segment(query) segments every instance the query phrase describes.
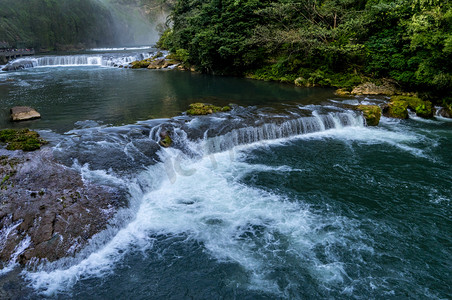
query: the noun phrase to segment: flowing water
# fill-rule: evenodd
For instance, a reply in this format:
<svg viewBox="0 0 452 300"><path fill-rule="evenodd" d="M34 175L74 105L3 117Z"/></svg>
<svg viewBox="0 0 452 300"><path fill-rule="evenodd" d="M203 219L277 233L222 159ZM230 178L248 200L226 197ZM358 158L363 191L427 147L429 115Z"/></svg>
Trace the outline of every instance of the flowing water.
<svg viewBox="0 0 452 300"><path fill-rule="evenodd" d="M77 256L27 270L0 275L20 278L19 298L98 299L295 299L338 298L379 299L447 299L452 297L452 169L452 121L443 118L401 120L383 119L377 128L366 127L361 114L348 108L359 103L382 103L384 99L353 98L337 99L329 89L305 89L271 83L174 71L136 70L112 68L110 64L72 56L37 58L38 63L20 71L0 73L1 127L32 127L49 139L59 161L80 171L84 179L116 186L127 191L129 207L119 212L108 230L101 233ZM232 112L192 118L181 114L190 104L197 101L233 106ZM9 106L29 104L42 113L42 120L13 124L6 121ZM174 142L172 148L162 148L157 144L161 130L170 132ZM98 49L97 53L81 56L118 57ZM141 48L124 51L121 57L137 55Z"/></svg>

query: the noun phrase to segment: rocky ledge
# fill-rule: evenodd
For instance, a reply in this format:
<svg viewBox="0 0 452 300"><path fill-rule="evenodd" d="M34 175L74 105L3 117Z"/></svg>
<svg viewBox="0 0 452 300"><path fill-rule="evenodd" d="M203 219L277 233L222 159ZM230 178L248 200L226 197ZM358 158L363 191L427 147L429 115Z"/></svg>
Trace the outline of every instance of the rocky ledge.
<svg viewBox="0 0 452 300"><path fill-rule="evenodd" d="M110 187L97 185L83 180L79 172L58 163L54 158L50 149L44 149L36 152L8 151L0 148L0 261L5 265L11 262L16 262L24 264L31 261L38 262L42 260L53 261L63 257L73 255L86 245L92 236L106 228L109 221L120 207L125 205L124 195L118 190Z"/></svg>

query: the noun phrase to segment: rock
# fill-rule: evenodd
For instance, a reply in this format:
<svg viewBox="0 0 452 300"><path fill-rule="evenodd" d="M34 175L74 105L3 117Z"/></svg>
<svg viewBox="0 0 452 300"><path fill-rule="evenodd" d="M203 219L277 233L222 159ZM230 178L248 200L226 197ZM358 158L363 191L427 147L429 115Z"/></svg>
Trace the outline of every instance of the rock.
<svg viewBox="0 0 452 300"><path fill-rule="evenodd" d="M393 101L383 106L382 112L385 117L393 118L406 119L408 118L408 112L407 107L408 109L408 104L404 101Z"/></svg>
<svg viewBox="0 0 452 300"><path fill-rule="evenodd" d="M452 118L452 110L448 108L444 107L443 107L438 110L438 115L442 117L448 118Z"/></svg>
<svg viewBox="0 0 452 300"><path fill-rule="evenodd" d="M417 116L424 118L433 118L435 111L435 109L430 101L424 101L417 97L407 96L391 96L391 102L383 107L383 115L394 118L407 119L408 117L408 109L409 109L415 112Z"/></svg>
<svg viewBox="0 0 452 300"><path fill-rule="evenodd" d="M20 121L34 119L41 118L41 115L34 109L30 107L24 106L17 106L12 108L11 109L11 120L14 121Z"/></svg>
<svg viewBox="0 0 452 300"><path fill-rule="evenodd" d="M5 129L0 131L0 143L7 143L6 150L14 150L33 151L39 149L43 145L47 144L47 141L41 138L38 133L34 131L30 131L29 129Z"/></svg>
<svg viewBox="0 0 452 300"><path fill-rule="evenodd" d="M365 119L368 126L377 126L379 123L381 115L381 109L379 106L375 105L360 105L356 107L358 108L357 109L363 112L363 115Z"/></svg>
<svg viewBox="0 0 452 300"><path fill-rule="evenodd" d="M297 86L302 87L306 87L307 81L307 80L302 77L297 77L299 78L295 79L294 84Z"/></svg>
<svg viewBox="0 0 452 300"><path fill-rule="evenodd" d="M30 261L37 262L42 259L53 261L66 256L71 256L81 250L93 235L105 229L109 221L120 207L124 206L124 195L114 188L98 185L82 180L80 173L73 169L63 166L55 161L50 150L28 153L0 150L0 232L9 232L2 239L0 246L0 262L7 263L21 243L25 247L16 260L23 265Z"/></svg>
<svg viewBox="0 0 452 300"><path fill-rule="evenodd" d="M393 82L387 80L385 81L384 81L382 85L376 85L375 83L369 82L361 84L355 87L351 92L351 94L356 95L386 95L390 96L394 95L401 94L401 91L397 88Z"/></svg>
<svg viewBox="0 0 452 300"><path fill-rule="evenodd" d="M351 92L346 89L342 88L343 89L337 89L335 92L336 95L343 96L351 95Z"/></svg>
<svg viewBox="0 0 452 300"><path fill-rule="evenodd" d="M150 60L146 59L147 60L135 61L130 64L132 69L145 68L146 68L151 64Z"/></svg>
<svg viewBox="0 0 452 300"><path fill-rule="evenodd" d="M200 103L193 103L191 104L190 105L190 109L186 111L188 115L205 115L214 113L219 112L224 112L229 111L232 109L228 106L220 107L208 104Z"/></svg>
<svg viewBox="0 0 452 300"><path fill-rule="evenodd" d="M159 144L163 147L167 148L171 146L172 142L172 140L170 136L168 131L164 130L163 129L160 133L160 139Z"/></svg>
<svg viewBox="0 0 452 300"><path fill-rule="evenodd" d="M150 69L159 69L163 68L163 67L165 63L165 59L163 58L161 59L157 59L151 62L150 63L147 68Z"/></svg>

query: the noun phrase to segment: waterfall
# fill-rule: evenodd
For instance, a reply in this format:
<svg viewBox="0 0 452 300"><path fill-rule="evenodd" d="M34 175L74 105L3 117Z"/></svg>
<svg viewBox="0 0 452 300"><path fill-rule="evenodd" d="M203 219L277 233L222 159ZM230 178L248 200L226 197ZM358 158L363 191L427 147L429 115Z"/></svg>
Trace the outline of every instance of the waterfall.
<svg viewBox="0 0 452 300"><path fill-rule="evenodd" d="M176 147L183 149L187 152L195 153L204 155L226 151L240 145L245 145L267 140L273 140L293 137L299 135L306 134L351 126L360 127L364 127L365 122L361 114L353 111L344 111L338 112L330 112L325 114L321 114L316 111L312 111L312 116L304 116L288 120L276 122L269 121L259 126L245 126L243 122L232 122L244 127L235 128L225 133L222 133L217 135L215 131L223 132L223 128L215 128L211 127L205 131L202 138L197 140L193 136L197 134L189 128L175 126L169 130L172 134L172 138ZM154 127L150 133L150 138L155 141L159 141L159 135L162 130L168 131L168 123ZM199 153L200 147L203 153Z"/></svg>

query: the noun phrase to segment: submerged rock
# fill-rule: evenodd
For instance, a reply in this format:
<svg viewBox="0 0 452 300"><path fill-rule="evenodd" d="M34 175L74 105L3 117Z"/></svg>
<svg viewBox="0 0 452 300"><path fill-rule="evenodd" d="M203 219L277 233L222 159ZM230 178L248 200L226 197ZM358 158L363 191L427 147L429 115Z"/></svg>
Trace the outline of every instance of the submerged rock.
<svg viewBox="0 0 452 300"><path fill-rule="evenodd" d="M97 185L83 181L80 174L75 170L61 165L54 161L50 151L42 151L31 153L21 154L0 150L0 165L0 231L2 238L0 245L0 261L6 263L12 259L22 264L43 259L53 261L69 255L73 255L86 245L89 239L95 234L106 228L108 221L123 204L119 192L114 188Z"/></svg>
<svg viewBox="0 0 452 300"><path fill-rule="evenodd" d="M30 107L24 106L17 106L12 108L11 107L10 113L11 111L11 120L14 121L21 121L33 119L41 118L41 115L34 109Z"/></svg>
<svg viewBox="0 0 452 300"><path fill-rule="evenodd" d="M224 112L229 111L232 109L228 106L220 107L208 104L200 103L194 103L190 104L190 109L186 111L188 115L206 115L218 112Z"/></svg>
<svg viewBox="0 0 452 300"><path fill-rule="evenodd" d="M375 105L361 105L357 106L357 109L363 112L363 115L366 120L366 124L369 126L377 126L379 123L381 116L381 109L379 106Z"/></svg>

